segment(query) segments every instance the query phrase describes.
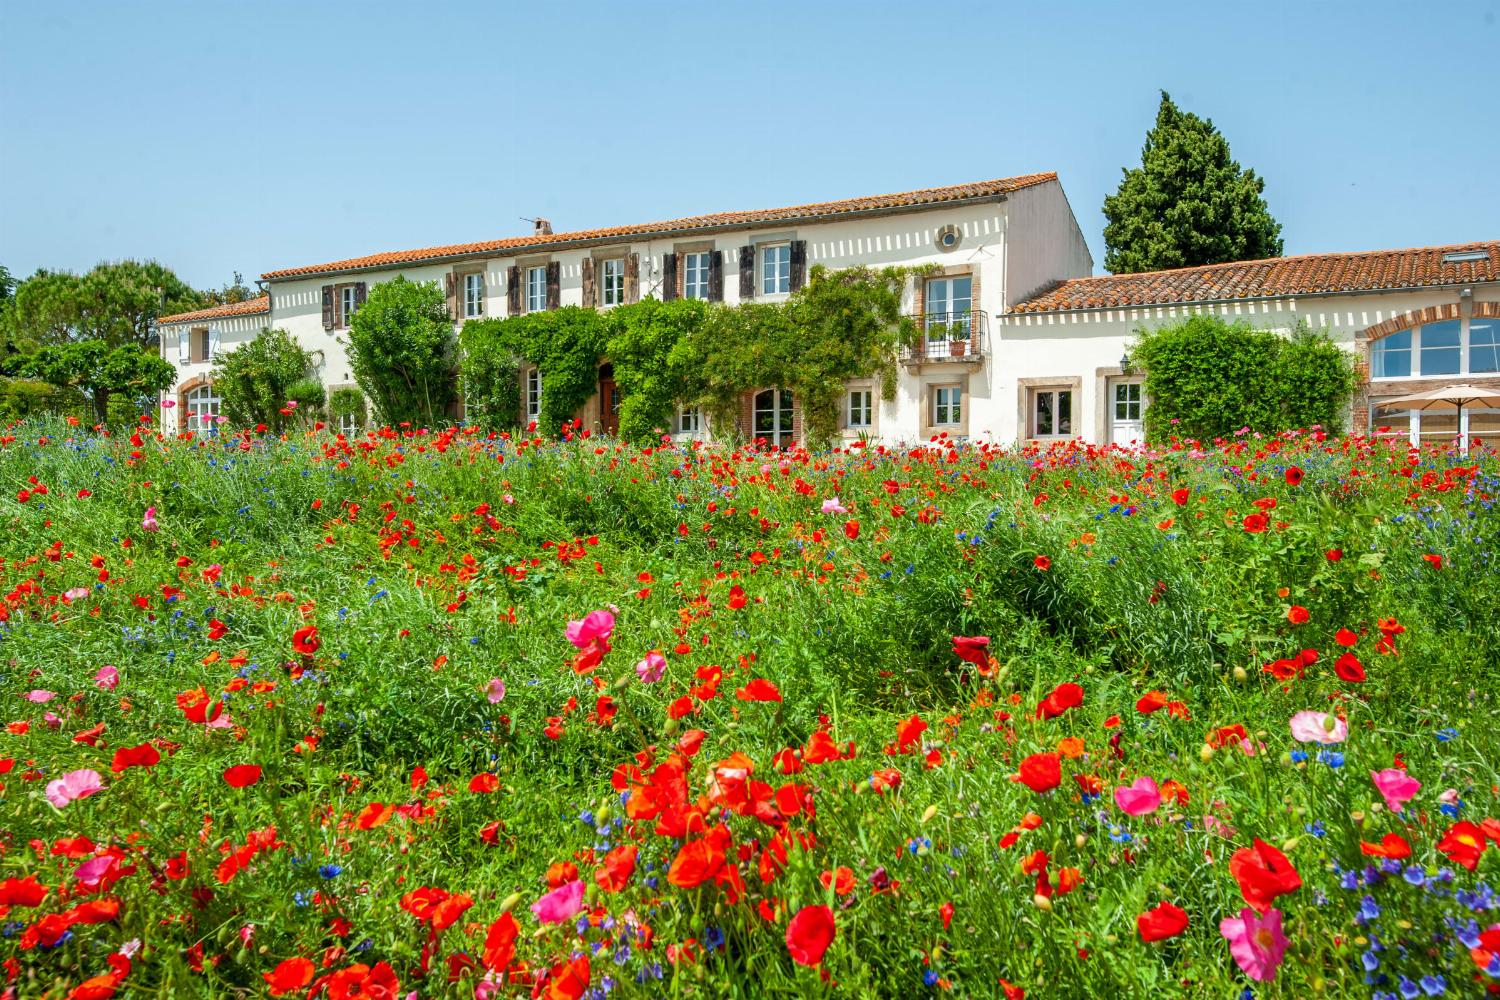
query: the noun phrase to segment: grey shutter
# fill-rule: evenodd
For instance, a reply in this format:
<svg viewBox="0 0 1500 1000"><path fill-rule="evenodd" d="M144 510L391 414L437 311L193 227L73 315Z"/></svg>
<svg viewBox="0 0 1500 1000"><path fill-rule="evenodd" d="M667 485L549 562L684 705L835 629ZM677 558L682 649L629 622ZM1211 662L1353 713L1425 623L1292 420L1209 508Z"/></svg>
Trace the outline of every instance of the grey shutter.
<svg viewBox="0 0 1500 1000"><path fill-rule="evenodd" d="M595 281L595 262L592 257L585 256L581 261L582 306L586 308L595 308L597 296Z"/></svg>
<svg viewBox="0 0 1500 1000"><path fill-rule="evenodd" d="M719 302L723 301L723 251L713 250L710 256L708 297L710 301Z"/></svg>
<svg viewBox="0 0 1500 1000"><path fill-rule="evenodd" d="M209 327L207 361L213 362L220 349L220 334L218 325L212 325Z"/></svg>
<svg viewBox="0 0 1500 1000"><path fill-rule="evenodd" d="M805 240L791 241L790 258L791 271L790 278L790 290L794 292L802 288L806 281L807 271L807 244Z"/></svg>
<svg viewBox="0 0 1500 1000"><path fill-rule="evenodd" d="M460 316L458 304L457 277L451 270L445 275L446 289L446 303L451 320L458 320Z"/></svg>
<svg viewBox="0 0 1500 1000"><path fill-rule="evenodd" d="M509 315L514 316L521 314L521 272L519 266L512 265L508 270L507 278L508 284L507 289L508 311Z"/></svg>
<svg viewBox="0 0 1500 1000"><path fill-rule="evenodd" d="M356 311L364 306L367 296L367 284L364 282L359 282L355 284L355 307Z"/></svg>
<svg viewBox="0 0 1500 1000"><path fill-rule="evenodd" d="M546 265L546 307L550 310L560 308L560 262L552 261Z"/></svg>
<svg viewBox="0 0 1500 1000"><path fill-rule="evenodd" d="M634 303L639 301L640 295L639 268L639 253L630 253L626 259L625 272L625 303Z"/></svg>
<svg viewBox="0 0 1500 1000"><path fill-rule="evenodd" d="M662 301L672 301L678 297L677 280L677 253L667 253L663 259L663 276Z"/></svg>
<svg viewBox="0 0 1500 1000"><path fill-rule="evenodd" d="M741 300L747 300L753 298L755 293L755 248L752 244L739 248L739 261L740 275L739 292Z"/></svg>
<svg viewBox="0 0 1500 1000"><path fill-rule="evenodd" d="M334 285L322 285L322 322L325 330L335 329L335 314Z"/></svg>
<svg viewBox="0 0 1500 1000"><path fill-rule="evenodd" d="M182 329L177 333L178 347L178 360L179 364L186 364L190 363L189 345L191 333L191 329Z"/></svg>

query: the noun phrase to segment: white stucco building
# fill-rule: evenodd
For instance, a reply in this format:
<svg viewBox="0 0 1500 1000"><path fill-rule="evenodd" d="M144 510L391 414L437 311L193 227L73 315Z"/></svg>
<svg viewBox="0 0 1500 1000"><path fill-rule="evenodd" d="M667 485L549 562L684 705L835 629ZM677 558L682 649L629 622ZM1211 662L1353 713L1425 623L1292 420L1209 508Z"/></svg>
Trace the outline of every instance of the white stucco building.
<svg viewBox="0 0 1500 1000"><path fill-rule="evenodd" d="M937 434L998 440L1079 438L1100 443L1138 440L1145 406L1140 375L1122 368L1122 357L1140 329L1208 311L1284 332L1302 321L1327 331L1356 355L1369 377L1354 422L1426 439L1457 430L1433 415L1369 417L1371 401L1454 381L1498 380L1494 318L1500 315L1500 241L1451 247L1283 258L1135 275L1093 277L1089 252L1056 174L1042 173L962 185L760 211L718 213L648 224L555 233L544 219L526 236L364 256L266 272L262 300L162 319L163 355L177 363L181 377L174 394L182 428L214 408L206 352L228 351L266 326L284 328L312 353L319 377L330 390L353 384L343 334L373 284L401 275L444 288L456 327L469 319L515 315L573 305L605 309L645 298L692 297L727 303L783 301L805 281L809 267L928 265L932 270L909 285L905 308L932 334L901 359L897 399L883 402L876 378L849 384L842 410L843 433L897 441L925 440ZM768 385L744 393L735 431L781 446L801 438L800 408L788 392ZM600 359L599 393L577 414L589 429L612 432L619 398L607 357ZM539 412L542 381L533 367L522 370L523 421ZM1464 421L1474 434L1500 428L1496 415L1478 412ZM701 416L682 410L674 432L702 434Z"/></svg>
<svg viewBox="0 0 1500 1000"><path fill-rule="evenodd" d="M170 432L207 429L220 414L221 404L210 377L215 354L231 350L238 344L254 338L261 329L271 326L269 299L264 295L244 301L160 318L157 324L162 356L175 364L178 373L176 385L163 398L162 420L164 428Z"/></svg>

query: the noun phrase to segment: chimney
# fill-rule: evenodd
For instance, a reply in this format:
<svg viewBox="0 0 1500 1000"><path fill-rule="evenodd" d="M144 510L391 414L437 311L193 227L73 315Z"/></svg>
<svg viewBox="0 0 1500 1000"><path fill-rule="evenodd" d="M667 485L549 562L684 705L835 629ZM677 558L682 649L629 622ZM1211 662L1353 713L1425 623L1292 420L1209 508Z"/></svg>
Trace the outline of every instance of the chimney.
<svg viewBox="0 0 1500 1000"><path fill-rule="evenodd" d="M534 224L534 235L552 235L553 231L550 221L544 218L539 217L533 220Z"/></svg>

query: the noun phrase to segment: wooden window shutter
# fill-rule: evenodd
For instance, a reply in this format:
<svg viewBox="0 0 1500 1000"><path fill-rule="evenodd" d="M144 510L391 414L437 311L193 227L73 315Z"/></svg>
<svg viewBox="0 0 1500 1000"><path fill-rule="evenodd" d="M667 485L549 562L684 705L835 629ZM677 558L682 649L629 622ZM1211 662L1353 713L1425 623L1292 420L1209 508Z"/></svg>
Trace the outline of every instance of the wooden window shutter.
<svg viewBox="0 0 1500 1000"><path fill-rule="evenodd" d="M334 285L322 285L322 322L325 330L335 329L335 308Z"/></svg>
<svg viewBox="0 0 1500 1000"><path fill-rule="evenodd" d="M513 265L507 271L507 302L509 315L514 316L521 314L521 272L519 266Z"/></svg>
<svg viewBox="0 0 1500 1000"><path fill-rule="evenodd" d="M802 288L806 281L807 273L807 244L805 240L791 241L790 248L790 290L794 292Z"/></svg>
<svg viewBox="0 0 1500 1000"><path fill-rule="evenodd" d="M662 301L671 301L676 299L678 295L677 280L677 254L673 253L664 254L663 263Z"/></svg>
<svg viewBox="0 0 1500 1000"><path fill-rule="evenodd" d="M560 262L552 261L546 265L546 306L548 310L560 308Z"/></svg>
<svg viewBox="0 0 1500 1000"><path fill-rule="evenodd" d="M747 300L753 298L755 293L755 247L751 245L740 247L739 254L740 282L739 293L741 299Z"/></svg>
<svg viewBox="0 0 1500 1000"><path fill-rule="evenodd" d="M190 344L191 330L182 330L177 334L178 342L178 358L179 364L185 364L190 363Z"/></svg>
<svg viewBox="0 0 1500 1000"><path fill-rule="evenodd" d="M723 251L715 250L710 253L709 264L709 286L708 297L710 301L719 302L723 300L724 283L723 278Z"/></svg>
<svg viewBox="0 0 1500 1000"><path fill-rule="evenodd" d="M205 360L212 362L220 349L220 339L219 328L215 325L210 325L208 332L208 341Z"/></svg>
<svg viewBox="0 0 1500 1000"><path fill-rule="evenodd" d="M356 310L363 307L367 298L367 284L364 282L358 282L355 286L355 306Z"/></svg>
<svg viewBox="0 0 1500 1000"><path fill-rule="evenodd" d="M458 303L458 280L456 275L451 271L445 275L446 283L446 303L450 318L456 320L460 315Z"/></svg>
<svg viewBox="0 0 1500 1000"><path fill-rule="evenodd" d="M585 256L581 261L582 306L586 308L592 308L596 307L595 263L592 257Z"/></svg>
<svg viewBox="0 0 1500 1000"><path fill-rule="evenodd" d="M625 270L625 297L627 303L634 303L639 301L640 295L639 266L639 253L630 253L626 259Z"/></svg>

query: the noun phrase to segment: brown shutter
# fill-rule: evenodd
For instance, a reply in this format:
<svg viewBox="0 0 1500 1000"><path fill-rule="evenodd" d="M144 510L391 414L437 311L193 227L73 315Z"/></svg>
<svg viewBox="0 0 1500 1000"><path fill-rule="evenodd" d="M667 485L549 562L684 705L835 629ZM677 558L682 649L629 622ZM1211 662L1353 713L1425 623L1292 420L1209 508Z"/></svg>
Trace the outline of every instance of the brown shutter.
<svg viewBox="0 0 1500 1000"><path fill-rule="evenodd" d="M582 304L586 308L594 308L596 305L595 262L592 257L586 256L582 259L581 266Z"/></svg>
<svg viewBox="0 0 1500 1000"><path fill-rule="evenodd" d="M355 288L355 307L357 311L360 308L365 304L367 297L367 284L364 282L357 282Z"/></svg>
<svg viewBox="0 0 1500 1000"><path fill-rule="evenodd" d="M552 261L546 265L546 305L549 310L560 308L560 262Z"/></svg>
<svg viewBox="0 0 1500 1000"><path fill-rule="evenodd" d="M753 298L755 293L754 271L755 267L755 248L752 244L740 248L739 253L740 283L740 299L745 300Z"/></svg>
<svg viewBox="0 0 1500 1000"><path fill-rule="evenodd" d="M445 275L446 283L446 304L451 319L457 320L460 316L458 304L457 276L451 271Z"/></svg>
<svg viewBox="0 0 1500 1000"><path fill-rule="evenodd" d="M723 251L714 250L710 255L709 278L709 286L708 297L710 301L719 302L723 301Z"/></svg>
<svg viewBox="0 0 1500 1000"><path fill-rule="evenodd" d="M790 290L794 292L802 288L806 281L807 273L807 245L805 240L797 240L790 243L790 261L791 268L790 281Z"/></svg>
<svg viewBox="0 0 1500 1000"><path fill-rule="evenodd" d="M334 285L322 285L322 322L325 330L335 329L335 308Z"/></svg>
<svg viewBox="0 0 1500 1000"><path fill-rule="evenodd" d="M639 268L639 253L630 253L626 259L625 272L625 299L627 303L634 303L639 301L640 295Z"/></svg>
<svg viewBox="0 0 1500 1000"><path fill-rule="evenodd" d="M677 282L677 253L667 253L663 259L663 274L662 301L671 301L676 299L678 295Z"/></svg>
<svg viewBox="0 0 1500 1000"><path fill-rule="evenodd" d="M512 316L520 315L521 311L521 272L519 266L512 265L508 270L507 284L508 313Z"/></svg>

